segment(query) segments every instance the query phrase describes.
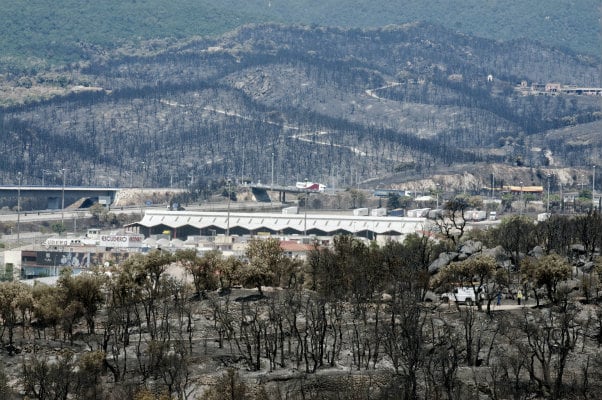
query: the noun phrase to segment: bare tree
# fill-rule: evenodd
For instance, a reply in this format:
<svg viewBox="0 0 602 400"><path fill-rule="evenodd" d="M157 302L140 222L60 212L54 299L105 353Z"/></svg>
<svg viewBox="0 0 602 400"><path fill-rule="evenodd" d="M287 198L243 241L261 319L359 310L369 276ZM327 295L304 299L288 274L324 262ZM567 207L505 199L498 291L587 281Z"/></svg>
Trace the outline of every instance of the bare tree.
<svg viewBox="0 0 602 400"><path fill-rule="evenodd" d="M444 204L442 213L438 214L435 219L435 223L442 234L456 246L458 245L465 232L467 221L465 214L470 207L470 205L464 197L457 197Z"/></svg>
<svg viewBox="0 0 602 400"><path fill-rule="evenodd" d="M34 354L30 359L24 359L22 367L22 372L21 381L26 395L41 400L66 400L74 390L74 355L71 351L67 350L58 355L56 362L49 361L49 359L38 354Z"/></svg>
<svg viewBox="0 0 602 400"><path fill-rule="evenodd" d="M217 381L215 385L207 391L204 397L207 400L247 400L251 398L248 393L249 391L247 384L242 380L238 372L231 368L229 368Z"/></svg>
<svg viewBox="0 0 602 400"><path fill-rule="evenodd" d="M524 332L528 353L524 355L530 360L526 364L531 379L537 383L540 393L547 398L559 399L563 397L563 380L569 357L574 351L581 336L581 327L577 321L578 310L574 306L560 307L553 307L524 314L520 329Z"/></svg>

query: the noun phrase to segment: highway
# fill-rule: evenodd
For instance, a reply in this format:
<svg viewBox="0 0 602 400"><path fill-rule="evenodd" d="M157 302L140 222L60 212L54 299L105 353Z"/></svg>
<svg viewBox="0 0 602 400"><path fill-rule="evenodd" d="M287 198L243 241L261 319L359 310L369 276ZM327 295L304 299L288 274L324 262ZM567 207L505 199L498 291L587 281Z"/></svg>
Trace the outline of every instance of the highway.
<svg viewBox="0 0 602 400"><path fill-rule="evenodd" d="M65 209L63 213L60 209L57 210L44 210L21 212L20 219L21 223L33 222L52 221L68 220L88 218L93 216L88 210L80 209L76 210L70 209ZM284 206L279 202L265 203L259 203L252 201L248 202L231 202L229 206L231 211L254 211L261 210L263 211L273 209L278 211ZM227 201L212 203L192 204L188 206L184 206L184 209L190 211L224 211L228 209ZM154 205L152 206L136 206L118 207L110 208L109 212L117 214L121 214L125 213L132 214L143 214L146 209L164 209L165 205ZM18 216L16 212L7 212L0 215L0 222L17 222Z"/></svg>

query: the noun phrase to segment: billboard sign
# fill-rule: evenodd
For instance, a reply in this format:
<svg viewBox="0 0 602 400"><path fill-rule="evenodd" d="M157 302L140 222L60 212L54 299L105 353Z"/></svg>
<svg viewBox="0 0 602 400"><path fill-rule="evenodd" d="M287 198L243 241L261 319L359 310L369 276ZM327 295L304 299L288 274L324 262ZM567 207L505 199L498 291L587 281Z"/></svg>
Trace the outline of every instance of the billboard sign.
<svg viewBox="0 0 602 400"><path fill-rule="evenodd" d="M38 251L29 256L30 260L21 265L24 268L47 268L54 273L63 268L70 268L74 271L88 269L92 266L98 266L106 263L117 264L121 263L127 259L130 254L126 252L102 252L98 253L92 252L84 252L42 251Z"/></svg>
<svg viewBox="0 0 602 400"><path fill-rule="evenodd" d="M48 251L46 252L37 252L36 264L40 266L68 267L76 269L85 268L90 268L90 252L62 252Z"/></svg>
<svg viewBox="0 0 602 400"><path fill-rule="evenodd" d="M142 235L99 235L99 246L107 247L130 248L137 248L142 247L144 236Z"/></svg>

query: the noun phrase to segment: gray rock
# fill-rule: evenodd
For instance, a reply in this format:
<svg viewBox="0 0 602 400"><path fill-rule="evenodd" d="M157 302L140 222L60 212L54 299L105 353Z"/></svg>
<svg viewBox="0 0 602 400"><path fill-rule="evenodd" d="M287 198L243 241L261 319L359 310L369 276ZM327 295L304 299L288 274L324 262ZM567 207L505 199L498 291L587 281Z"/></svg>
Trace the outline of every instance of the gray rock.
<svg viewBox="0 0 602 400"><path fill-rule="evenodd" d="M595 263L591 261L587 262L585 262L580 268L582 272L587 273L593 272L592 271L595 265Z"/></svg>
<svg viewBox="0 0 602 400"><path fill-rule="evenodd" d="M475 254L482 251L483 247L482 243L478 241L474 241L470 240L463 244L460 250L460 253L466 254L468 256Z"/></svg>
<svg viewBox="0 0 602 400"><path fill-rule="evenodd" d="M430 274L434 274L438 272L441 268L447 265L453 261L456 260L460 253L452 252L447 252L445 253L441 253L440 256L429 265L428 271Z"/></svg>
<svg viewBox="0 0 602 400"><path fill-rule="evenodd" d="M469 258L470 255L465 253L462 253L462 252L458 255L457 260L458 261L463 261Z"/></svg>
<svg viewBox="0 0 602 400"><path fill-rule="evenodd" d="M508 268L512 264L509 256L501 246L498 246L494 248L486 248L482 250L482 254L489 256L495 259L498 267L503 267Z"/></svg>
<svg viewBox="0 0 602 400"><path fill-rule="evenodd" d="M540 246L535 246L528 254L533 257L534 257L538 259L542 257L543 257L544 253L543 248Z"/></svg>

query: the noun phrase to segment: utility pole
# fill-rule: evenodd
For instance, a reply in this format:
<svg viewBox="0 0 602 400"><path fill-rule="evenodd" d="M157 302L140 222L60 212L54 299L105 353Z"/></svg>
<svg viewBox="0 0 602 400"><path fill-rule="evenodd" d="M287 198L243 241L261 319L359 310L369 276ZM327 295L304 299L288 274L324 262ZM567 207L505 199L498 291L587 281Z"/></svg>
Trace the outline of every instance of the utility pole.
<svg viewBox="0 0 602 400"><path fill-rule="evenodd" d="M560 192L560 204L561 212L564 212L564 205L563 188L562 183L559 178Z"/></svg>
<svg viewBox="0 0 602 400"><path fill-rule="evenodd" d="M65 168L61 169L62 175L62 195L61 214L61 224L64 228L64 217L65 199Z"/></svg>
<svg viewBox="0 0 602 400"><path fill-rule="evenodd" d="M21 204L20 193L22 181L22 176L21 172L18 172L18 186L17 217L17 245L19 248L20 244L20 218Z"/></svg>
<svg viewBox="0 0 602 400"><path fill-rule="evenodd" d="M240 184L244 186L245 184L244 178L245 160L245 149L243 146L242 153L242 166L241 173Z"/></svg>
<svg viewBox="0 0 602 400"><path fill-rule="evenodd" d="M307 205L308 197L307 184L308 180L307 178L304 180L305 184L305 191L304 210L304 236L307 236Z"/></svg>
<svg viewBox="0 0 602 400"><path fill-rule="evenodd" d="M520 184L520 211L519 215L523 216L523 210L524 206L523 201L523 181L521 181Z"/></svg>
<svg viewBox="0 0 602 400"><path fill-rule="evenodd" d="M230 233L230 203L231 197L230 190L231 180L229 177L227 180L227 194L228 198L227 209L227 226L226 235L229 239Z"/></svg>
<svg viewBox="0 0 602 400"><path fill-rule="evenodd" d="M271 188L273 191L274 181L274 152L272 152L271 155Z"/></svg>
<svg viewBox="0 0 602 400"><path fill-rule="evenodd" d="M594 209L595 207L595 170L596 166L594 164L592 168L593 169L592 184L592 203Z"/></svg>
<svg viewBox="0 0 602 400"><path fill-rule="evenodd" d="M142 188L144 188L145 184L145 178L146 172L145 161L143 161L141 162L142 168Z"/></svg>
<svg viewBox="0 0 602 400"><path fill-rule="evenodd" d="M550 177L551 177L548 173L547 178L547 205L546 212L549 213L550 205Z"/></svg>

